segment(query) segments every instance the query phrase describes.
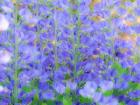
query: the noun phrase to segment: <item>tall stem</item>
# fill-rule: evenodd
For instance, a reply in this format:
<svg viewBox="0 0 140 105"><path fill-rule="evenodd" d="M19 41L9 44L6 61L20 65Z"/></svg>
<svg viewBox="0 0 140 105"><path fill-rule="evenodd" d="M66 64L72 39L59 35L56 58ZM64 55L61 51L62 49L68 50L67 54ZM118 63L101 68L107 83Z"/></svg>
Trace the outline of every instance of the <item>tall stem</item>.
<svg viewBox="0 0 140 105"><path fill-rule="evenodd" d="M18 46L17 35L15 34L16 32L16 30L18 26L18 12L16 7L16 3L15 6L15 20L14 18L15 22L15 28L13 36L14 34L14 55L13 64L14 68L13 66L14 70L14 83L13 96L13 104L16 105L18 102Z"/></svg>
<svg viewBox="0 0 140 105"><path fill-rule="evenodd" d="M54 46L54 52L55 56L54 54L55 58L55 70L59 69L58 68L58 61L57 48L57 28L58 24L56 18L56 13L54 9L54 17L53 15L54 19L54 44L53 42Z"/></svg>
<svg viewBox="0 0 140 105"><path fill-rule="evenodd" d="M77 5L77 9L76 12L77 10L76 15L77 20L75 26L75 30L72 31L76 31L76 38L73 32L73 38L74 42L73 46L74 44L73 48L74 46L74 78L75 80L77 69L77 65L79 57L79 50L78 52L80 45L80 15L78 10L79 4L80 6L79 2L76 3L79 3L75 5Z"/></svg>

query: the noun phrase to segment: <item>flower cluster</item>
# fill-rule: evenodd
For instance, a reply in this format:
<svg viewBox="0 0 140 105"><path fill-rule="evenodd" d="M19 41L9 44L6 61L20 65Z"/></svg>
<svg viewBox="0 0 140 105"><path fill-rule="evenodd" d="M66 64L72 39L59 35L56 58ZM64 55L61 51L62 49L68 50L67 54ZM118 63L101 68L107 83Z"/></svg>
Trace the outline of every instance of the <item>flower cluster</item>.
<svg viewBox="0 0 140 105"><path fill-rule="evenodd" d="M2 0L0 3L0 74L0 105L140 105L140 47L140 5L140 0Z"/></svg>

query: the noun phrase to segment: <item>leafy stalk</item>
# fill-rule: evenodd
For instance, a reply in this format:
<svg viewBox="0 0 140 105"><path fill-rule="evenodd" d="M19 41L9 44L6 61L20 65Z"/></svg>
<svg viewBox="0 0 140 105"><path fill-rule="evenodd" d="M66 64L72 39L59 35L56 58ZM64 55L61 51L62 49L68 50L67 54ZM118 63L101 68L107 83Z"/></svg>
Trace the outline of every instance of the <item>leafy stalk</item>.
<svg viewBox="0 0 140 105"><path fill-rule="evenodd" d="M13 62L14 76L14 85L13 94L12 99L13 97L12 104L15 105L18 103L18 48L19 44L18 40L17 35L14 35L14 47L13 45L14 49L14 55ZM15 22L15 29L14 31L15 33L18 26L20 24L18 23L19 19L18 11L16 10L18 10L16 4L15 5L15 18L14 16L15 20L14 18Z"/></svg>

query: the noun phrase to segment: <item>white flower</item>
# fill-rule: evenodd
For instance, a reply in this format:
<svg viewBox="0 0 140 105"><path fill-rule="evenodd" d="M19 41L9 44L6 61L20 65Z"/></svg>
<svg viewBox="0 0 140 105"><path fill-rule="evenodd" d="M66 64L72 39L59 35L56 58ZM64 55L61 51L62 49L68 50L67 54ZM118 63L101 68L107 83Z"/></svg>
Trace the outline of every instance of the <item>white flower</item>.
<svg viewBox="0 0 140 105"><path fill-rule="evenodd" d="M140 101L139 100L138 105L140 105Z"/></svg>
<svg viewBox="0 0 140 105"><path fill-rule="evenodd" d="M11 55L10 52L9 52L5 50L1 50L0 53L0 64L5 64L9 63L11 59Z"/></svg>
<svg viewBox="0 0 140 105"><path fill-rule="evenodd" d="M0 31L6 31L7 30L9 26L9 22L8 21L4 15L0 14Z"/></svg>
<svg viewBox="0 0 140 105"><path fill-rule="evenodd" d="M7 6L2 6L1 9L2 7L3 11L8 12L6 13L12 12L12 8L11 8Z"/></svg>
<svg viewBox="0 0 140 105"><path fill-rule="evenodd" d="M0 86L0 92L8 92L8 89L6 87Z"/></svg>

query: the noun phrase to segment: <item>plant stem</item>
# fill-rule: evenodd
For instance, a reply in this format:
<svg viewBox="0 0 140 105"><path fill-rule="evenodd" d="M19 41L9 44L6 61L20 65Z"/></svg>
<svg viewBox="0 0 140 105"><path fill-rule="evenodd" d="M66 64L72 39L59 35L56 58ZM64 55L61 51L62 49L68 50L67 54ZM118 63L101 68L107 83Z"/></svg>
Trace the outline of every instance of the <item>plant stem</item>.
<svg viewBox="0 0 140 105"><path fill-rule="evenodd" d="M14 65L13 63L14 69L14 83L13 96L13 104L16 105L18 102L18 70L17 72L18 68L18 62L17 64L18 58L18 46L17 35L15 35L16 30L18 26L18 12L16 6L15 7L15 20L14 18L15 22L15 28L13 36L14 34L14 60L13 61Z"/></svg>
<svg viewBox="0 0 140 105"><path fill-rule="evenodd" d="M77 17L76 26L75 24L76 28L75 26L76 32L77 39L73 33L73 37L74 39L73 38L74 42L74 80L76 78L77 66L78 61L79 57L79 50L78 52L80 45L80 23L81 25L80 20L80 15L78 9L77 10L76 14L77 12L76 17ZM79 6L80 4L79 3L80 2L76 2L79 4L75 4L77 5L78 8ZM75 31L75 30L74 30L74 31Z"/></svg>
<svg viewBox="0 0 140 105"><path fill-rule="evenodd" d="M58 68L58 61L57 48L57 28L58 24L56 18L56 11L55 13L56 8L54 11L54 17L53 15L54 19L54 47L55 61L55 70L59 69Z"/></svg>

